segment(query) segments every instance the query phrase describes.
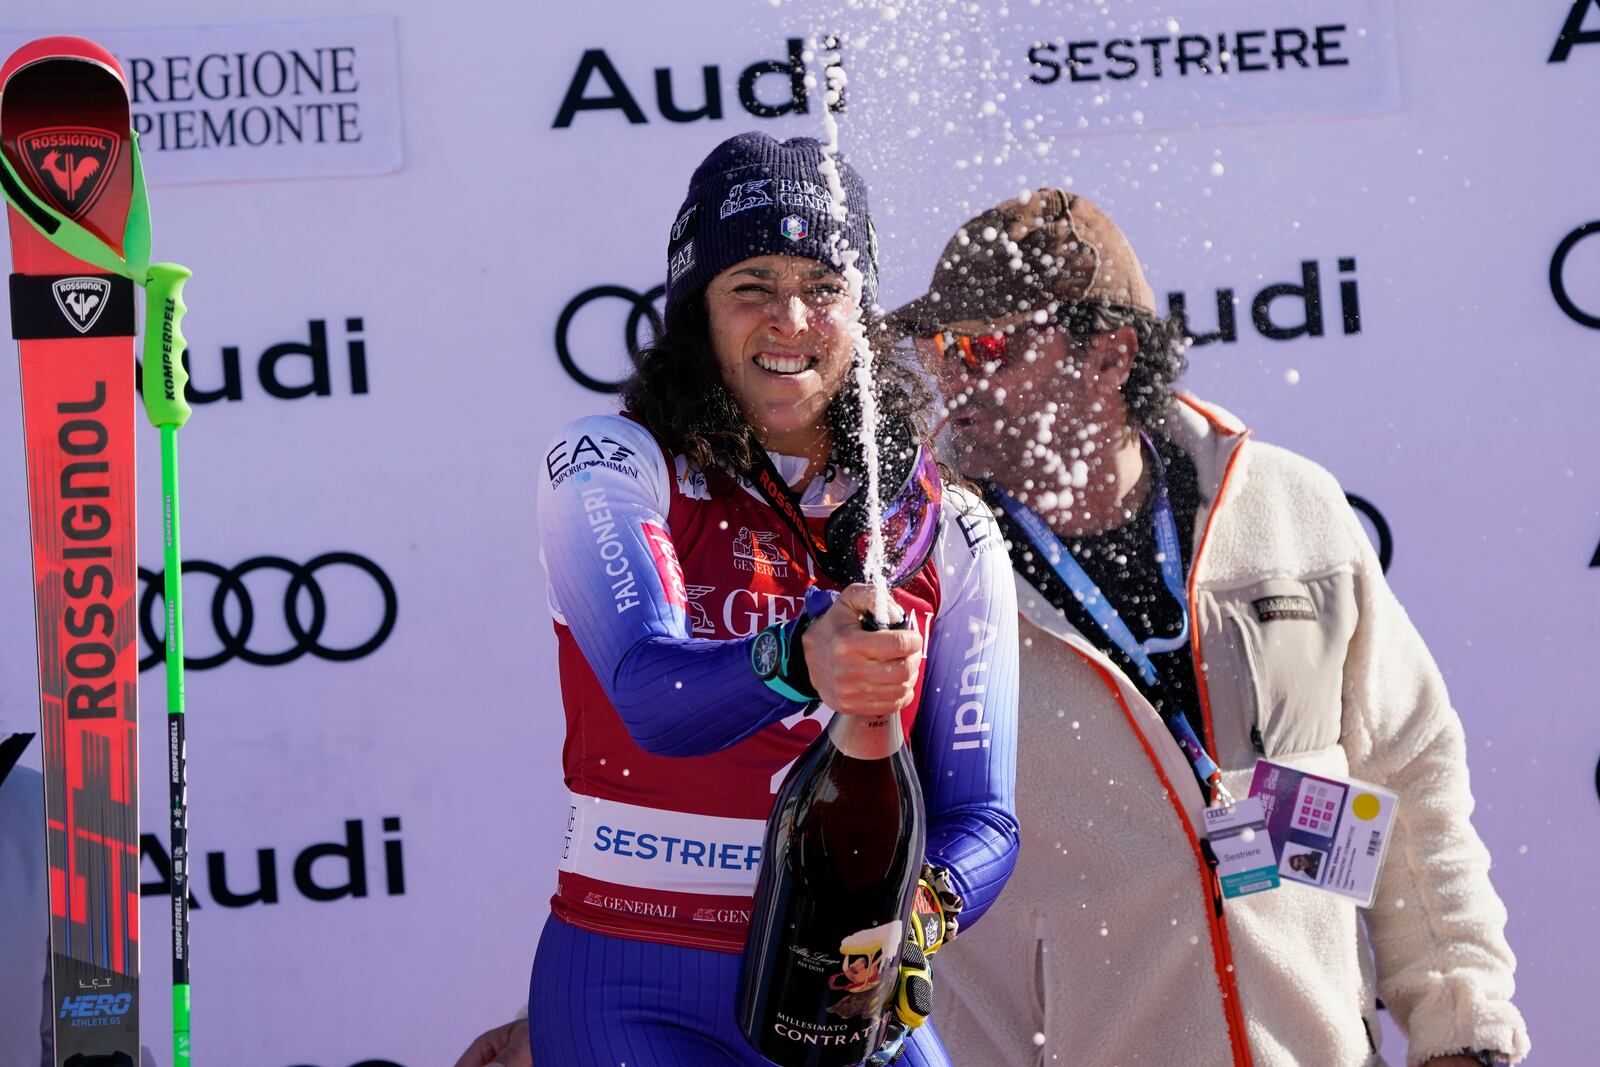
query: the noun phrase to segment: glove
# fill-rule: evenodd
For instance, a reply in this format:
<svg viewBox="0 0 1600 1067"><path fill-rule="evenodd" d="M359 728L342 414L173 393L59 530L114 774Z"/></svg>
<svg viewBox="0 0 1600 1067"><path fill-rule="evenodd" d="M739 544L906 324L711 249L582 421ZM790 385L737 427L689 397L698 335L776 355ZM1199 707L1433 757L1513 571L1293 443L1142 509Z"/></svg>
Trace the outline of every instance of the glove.
<svg viewBox="0 0 1600 1067"><path fill-rule="evenodd" d="M955 892L948 870L925 863L914 897L912 912L912 939L927 957L936 954L943 945L956 937L959 929L959 915L964 905L962 898Z"/></svg>
<svg viewBox="0 0 1600 1067"><path fill-rule="evenodd" d="M890 1019L883 1043L867 1061L867 1067L885 1067L896 1062L903 1053L905 1042L911 1031L921 1026L931 1014L933 1007L932 967L927 959L955 936L959 926L958 917L964 902L954 890L948 873L945 869L925 864L913 900L910 935L903 948L897 981L890 1004Z"/></svg>
<svg viewBox="0 0 1600 1067"><path fill-rule="evenodd" d="M865 1062L863 1067L888 1067L898 1061L903 1053L905 1041L909 1031L896 1020L892 1020L883 1043Z"/></svg>
<svg viewBox="0 0 1600 1067"><path fill-rule="evenodd" d="M903 949L898 976L891 1004L891 1012L895 1019L909 1030L917 1029L927 1020L933 1009L933 991L931 967L923 950L909 939Z"/></svg>

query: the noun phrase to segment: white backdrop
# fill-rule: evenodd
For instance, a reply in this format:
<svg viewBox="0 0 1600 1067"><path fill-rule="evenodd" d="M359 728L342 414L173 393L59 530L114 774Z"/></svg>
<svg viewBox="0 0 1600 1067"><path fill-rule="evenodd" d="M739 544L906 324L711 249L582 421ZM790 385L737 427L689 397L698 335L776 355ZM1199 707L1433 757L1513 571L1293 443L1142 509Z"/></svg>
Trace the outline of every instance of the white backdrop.
<svg viewBox="0 0 1600 1067"><path fill-rule="evenodd" d="M1219 329L1218 290L1231 290L1238 336L1193 349L1189 384L1275 440L1320 460L1380 514L1394 545L1390 577L1442 664L1467 727L1480 830L1493 851L1538 1063L1582 1063L1594 1047L1575 994L1600 980L1596 687L1591 675L1600 516L1592 411L1600 390L1600 237L1593 110L1600 95L1600 2L1578 3L1579 35L1561 62L1550 62L1572 0L1428 5L1375 0L1220 0L1198 12L1152 0L873 4L775 3L391 4L290 2L169 0L158 12L87 0L60 14L9 6L0 17L0 51L47 32L94 32L140 72L159 256L193 266L188 332L194 385L226 396L198 406L184 435L184 555L232 569L266 556L297 566L343 552L313 573L326 604L323 649L372 648L353 660L297 653L281 607L290 572L261 564L244 574L254 625L230 656L211 619L217 580L197 571L185 591L191 655L225 660L189 675L192 847L213 857L196 881L194 1004L200 1061L238 1067L415 1067L444 1063L518 1004L554 877L561 792L554 650L536 555L533 474L556 425L613 402L576 379L620 379L632 296L662 282L665 231L693 166L714 143L740 130L820 135L820 95L774 118L742 104L740 78L752 66L754 109L793 103L788 39L840 32L849 85L840 136L873 190L887 303L915 295L956 223L1025 187L1064 183L1104 204L1128 232L1159 295L1180 294L1200 334ZM10 415L0 435L0 717L25 723L36 695L21 435ZM1323 332L1271 340L1254 323L1251 304L1271 285L1303 285L1316 271ZM166 1063L164 906L158 894L143 909L149 1043ZM159 570L154 432L142 439L144 565ZM162 827L164 755L154 733L143 748L146 826ZM1291 293L1270 301L1268 331L1305 323L1308 303ZM146 722L162 708L160 671L143 675ZM1552 292L1552 256L1578 232L1559 272L1568 311ZM0 411L17 412L15 374L0 372ZM272 95L279 63L310 80ZM241 629L239 597L222 597L225 627ZM708 77L720 116L670 122L706 106Z"/></svg>

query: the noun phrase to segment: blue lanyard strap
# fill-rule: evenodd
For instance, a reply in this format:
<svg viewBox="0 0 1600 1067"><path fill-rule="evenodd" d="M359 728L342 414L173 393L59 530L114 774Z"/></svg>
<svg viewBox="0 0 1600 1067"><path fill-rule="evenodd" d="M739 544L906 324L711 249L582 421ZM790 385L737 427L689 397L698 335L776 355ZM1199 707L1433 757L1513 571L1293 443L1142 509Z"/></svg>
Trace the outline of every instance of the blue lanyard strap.
<svg viewBox="0 0 1600 1067"><path fill-rule="evenodd" d="M1045 560L1097 626L1137 670L1146 687L1165 694L1165 687L1150 654L1177 651L1189 644L1190 613L1182 566L1182 552L1167 488L1164 465L1148 436L1141 435L1153 465L1152 515L1157 547L1157 563L1164 583L1178 605L1181 619L1180 633L1171 637L1156 637L1139 642L1117 610L1044 520L998 484L989 485L994 499L1027 538L1036 556ZM1199 778L1213 787L1215 799L1231 801L1221 783L1221 769L1206 750L1181 708L1163 706L1160 714L1174 740L1185 753Z"/></svg>

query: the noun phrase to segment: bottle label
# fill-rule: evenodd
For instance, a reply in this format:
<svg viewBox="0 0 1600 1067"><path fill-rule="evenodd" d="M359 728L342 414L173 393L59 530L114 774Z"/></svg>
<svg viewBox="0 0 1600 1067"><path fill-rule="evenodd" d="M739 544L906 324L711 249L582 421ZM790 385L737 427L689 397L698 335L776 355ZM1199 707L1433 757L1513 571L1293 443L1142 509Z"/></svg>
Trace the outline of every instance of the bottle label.
<svg viewBox="0 0 1600 1067"><path fill-rule="evenodd" d="M899 955L904 942L904 923L896 920L853 933L834 946L818 950L799 945L789 946L793 978L804 974L826 990L822 998L827 1007L817 1018L800 1018L779 1010L772 1023L773 1033L786 1042L830 1048L860 1044L864 1054L871 1049L898 976Z"/></svg>
<svg viewBox="0 0 1600 1067"><path fill-rule="evenodd" d="M842 994L829 1008L829 1013L844 1018L876 1017L893 989L887 988L897 976L898 955L904 942L904 923L896 920L854 934L842 941L840 946L841 960L839 971L830 976L829 987Z"/></svg>

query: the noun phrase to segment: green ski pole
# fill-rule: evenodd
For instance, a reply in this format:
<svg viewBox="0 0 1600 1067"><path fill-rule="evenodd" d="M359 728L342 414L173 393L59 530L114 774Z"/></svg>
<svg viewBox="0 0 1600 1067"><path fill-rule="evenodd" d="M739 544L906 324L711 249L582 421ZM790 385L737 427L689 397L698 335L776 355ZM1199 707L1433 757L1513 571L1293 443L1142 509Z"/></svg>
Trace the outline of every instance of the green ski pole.
<svg viewBox="0 0 1600 1067"><path fill-rule="evenodd" d="M177 264L159 263L150 266L146 292L146 315L142 390L147 417L160 431L162 467L166 688L167 692L171 870L173 1055L174 1067L190 1067L190 984L188 950L188 878L184 673L177 433L191 414L183 393L187 377L182 361L185 344L179 325L186 308L182 298L183 286L192 273Z"/></svg>

